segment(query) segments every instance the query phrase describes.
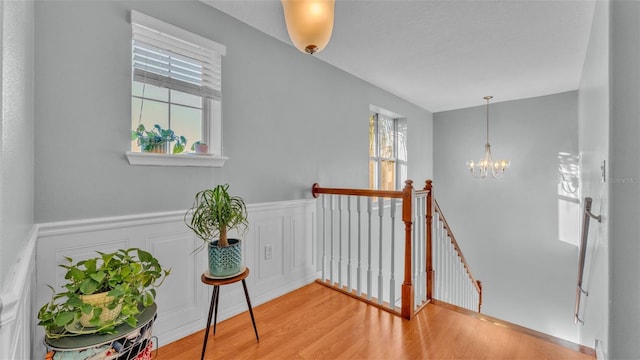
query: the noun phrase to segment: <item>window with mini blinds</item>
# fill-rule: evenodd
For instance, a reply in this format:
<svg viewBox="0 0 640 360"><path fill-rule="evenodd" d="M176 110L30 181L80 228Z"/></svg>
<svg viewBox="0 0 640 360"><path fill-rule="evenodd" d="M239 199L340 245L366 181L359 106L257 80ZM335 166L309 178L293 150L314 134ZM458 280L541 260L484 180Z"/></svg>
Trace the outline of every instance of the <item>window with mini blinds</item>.
<svg viewBox="0 0 640 360"><path fill-rule="evenodd" d="M224 160L222 155L221 86L221 60L226 51L224 46L208 39L141 13L132 10L131 16L132 32L132 70L131 115L132 136L131 150L128 154L130 161L143 159L144 165L181 165L182 161L194 166L221 166L220 161L210 161L211 159ZM156 163L148 164L149 159ZM194 155L201 155L200 160ZM178 164L175 159L182 159Z"/></svg>

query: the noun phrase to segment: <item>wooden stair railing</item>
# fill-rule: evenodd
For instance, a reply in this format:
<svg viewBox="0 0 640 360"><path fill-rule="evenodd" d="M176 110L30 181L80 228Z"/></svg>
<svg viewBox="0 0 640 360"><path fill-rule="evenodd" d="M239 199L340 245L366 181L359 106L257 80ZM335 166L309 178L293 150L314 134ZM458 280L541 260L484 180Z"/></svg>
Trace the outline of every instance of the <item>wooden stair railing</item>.
<svg viewBox="0 0 640 360"><path fill-rule="evenodd" d="M446 284L444 278L435 278L438 273L434 271L434 228L439 231L437 226L444 224L456 255L479 293L478 312L481 304L481 283L474 279L455 239L434 198L431 179L427 181L424 189L414 190L412 180L406 180L403 191L335 188L322 188L317 183L312 186L312 195L317 198L322 194L322 257L321 262L322 278L319 283L392 313L410 319L434 298L434 283ZM398 290L395 279L396 270L402 272L403 280ZM397 206L401 208L401 226L395 226L398 219L395 215ZM373 280L376 269L378 273L377 284ZM366 288L362 280L363 272L366 276ZM402 297L398 300L395 295L397 289ZM361 224L363 216L366 221L365 227ZM437 249L442 249L442 244L436 244ZM396 237L400 237L404 240L396 242ZM447 302L446 297L437 300ZM348 223L348 227L343 227L343 222Z"/></svg>
<svg viewBox="0 0 640 360"><path fill-rule="evenodd" d="M455 237L449 225L446 220L438 203L434 200L435 211L437 214L439 221L446 232L446 238L449 240L463 267L470 284L474 287L478 294L477 305L477 312L481 312L482 300L482 285L481 281L475 279ZM454 301L447 301L462 307L469 307L462 304L455 304Z"/></svg>

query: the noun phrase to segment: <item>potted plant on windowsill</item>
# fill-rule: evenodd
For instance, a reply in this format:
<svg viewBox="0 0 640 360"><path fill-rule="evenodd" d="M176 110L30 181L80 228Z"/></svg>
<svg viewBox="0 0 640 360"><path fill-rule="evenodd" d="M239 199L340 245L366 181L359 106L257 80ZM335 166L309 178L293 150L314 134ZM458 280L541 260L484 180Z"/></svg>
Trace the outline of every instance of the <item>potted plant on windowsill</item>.
<svg viewBox="0 0 640 360"><path fill-rule="evenodd" d="M208 154L208 144L207 144L204 142L200 141L196 141L196 142L192 144L191 149L193 151L197 154Z"/></svg>
<svg viewBox="0 0 640 360"><path fill-rule="evenodd" d="M124 322L134 328L137 323L136 315L154 303L156 292L155 288L160 286L170 271L162 268L157 259L148 252L135 248L108 253L98 252L99 256L73 263L73 259L65 257L67 263L59 266L66 269L64 291L58 293L50 286L54 293L49 303L42 306L38 313L39 325L43 326L48 339L92 333L114 333L116 326Z"/></svg>
<svg viewBox="0 0 640 360"><path fill-rule="evenodd" d="M246 206L242 198L230 195L228 191L229 185L218 185L214 188L201 191L196 194L193 206L185 213L184 220L186 224L208 247L209 275L213 277L230 277L242 271L242 256L240 239L228 239L227 235L230 230L246 231L248 224Z"/></svg>
<svg viewBox="0 0 640 360"><path fill-rule="evenodd" d="M176 135L174 131L170 129L164 129L156 123L151 130L147 130L143 124L140 124L137 129L132 131L131 136L131 141L136 141L142 152L165 153L169 153L170 145L174 141L173 154L181 153L184 149L187 141L185 137Z"/></svg>

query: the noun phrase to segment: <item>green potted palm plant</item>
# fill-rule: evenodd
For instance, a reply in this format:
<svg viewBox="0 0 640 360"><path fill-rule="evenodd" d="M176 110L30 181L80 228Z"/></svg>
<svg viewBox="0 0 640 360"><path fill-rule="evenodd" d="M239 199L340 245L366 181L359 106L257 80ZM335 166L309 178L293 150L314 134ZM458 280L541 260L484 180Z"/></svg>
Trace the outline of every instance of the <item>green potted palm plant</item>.
<svg viewBox="0 0 640 360"><path fill-rule="evenodd" d="M66 269L64 291L57 292L50 286L54 293L50 301L41 308L38 313L39 325L43 326L47 337L54 338L92 333L114 333L116 326L124 322L134 328L137 323L136 315L155 302L156 289L170 273L170 269L163 269L156 258L148 252L135 248L108 253L97 252L99 256L75 262L71 258L65 257L66 263L59 266Z"/></svg>
<svg viewBox="0 0 640 360"><path fill-rule="evenodd" d="M214 188L203 190L196 194L193 206L186 213L184 217L185 224L205 243L208 247L209 275L216 277L226 277L234 275L240 272L242 267L241 239L228 239L228 231L237 230L244 234L248 226L248 216L245 203L242 198L230 195L228 191L229 185L218 185Z"/></svg>

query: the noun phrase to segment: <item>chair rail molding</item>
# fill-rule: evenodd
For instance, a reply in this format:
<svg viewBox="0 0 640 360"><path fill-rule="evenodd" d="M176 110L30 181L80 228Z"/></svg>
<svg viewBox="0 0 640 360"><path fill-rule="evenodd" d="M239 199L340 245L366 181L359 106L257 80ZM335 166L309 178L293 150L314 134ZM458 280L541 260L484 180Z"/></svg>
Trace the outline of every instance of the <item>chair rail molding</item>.
<svg viewBox="0 0 640 360"><path fill-rule="evenodd" d="M158 318L154 325L153 334L158 337L160 347L204 328L212 289L200 282L200 276L207 266L207 251L193 252L203 243L184 223L185 211L174 211L77 220L40 224L36 249L37 263L37 276L35 296L35 310L49 300L51 294L46 284L59 288L64 282L64 271L58 265L64 262L64 255L78 260L92 255L96 251L111 251L121 248L139 247L155 255L164 267L170 267L172 272L157 293ZM246 280L251 294L252 304L256 306L314 281L318 275L313 255L315 243L315 200L305 199L269 203L247 204L250 227L243 239L243 261L251 270L251 275ZM247 310L246 305L239 300L244 298L242 286L229 286L220 300L219 322ZM43 330L34 323L35 344L42 344ZM44 356L44 347L35 347L34 359ZM270 256L265 255L267 245L271 251ZM255 318L259 329L261 319Z"/></svg>

